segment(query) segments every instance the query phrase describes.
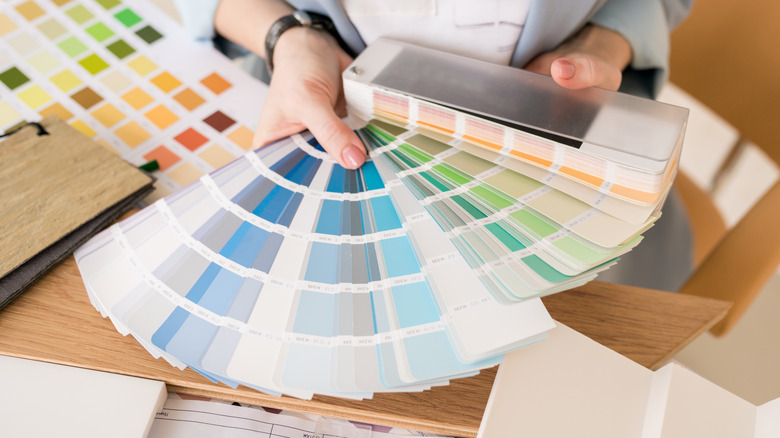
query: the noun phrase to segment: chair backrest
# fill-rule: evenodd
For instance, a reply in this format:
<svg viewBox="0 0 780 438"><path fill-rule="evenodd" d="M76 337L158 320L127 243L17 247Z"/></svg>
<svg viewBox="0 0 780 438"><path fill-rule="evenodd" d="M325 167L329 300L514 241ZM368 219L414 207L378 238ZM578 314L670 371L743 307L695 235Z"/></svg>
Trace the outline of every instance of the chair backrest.
<svg viewBox="0 0 780 438"><path fill-rule="evenodd" d="M777 219L780 215L780 182L776 182L736 225L725 233L721 239L713 243L709 236L710 249L701 259L693 274L679 291L679 293L709 297L730 301L734 303L726 317L710 330L716 336L723 336L735 325L770 278L777 270L780 260L780 232ZM691 193L684 193L682 186L678 188L686 206L701 206L708 194L698 194L696 199L691 198ZM693 218L694 240L700 236L700 231L706 232L711 230L697 230Z"/></svg>
<svg viewBox="0 0 780 438"><path fill-rule="evenodd" d="M777 128L777 116L780 112L780 83L775 76L780 67L780 52L775 48L780 36L780 28L775 23L780 13L780 2L716 0L696 0L689 18L672 33L671 54L671 81L724 118L776 162L780 162L780 132ZM728 300L735 303L726 318L710 330L716 337L728 333L780 265L780 232L777 227L780 210L780 183L776 183L731 230L727 230L710 196L681 174L676 185L690 216L694 235L696 271L679 292Z"/></svg>

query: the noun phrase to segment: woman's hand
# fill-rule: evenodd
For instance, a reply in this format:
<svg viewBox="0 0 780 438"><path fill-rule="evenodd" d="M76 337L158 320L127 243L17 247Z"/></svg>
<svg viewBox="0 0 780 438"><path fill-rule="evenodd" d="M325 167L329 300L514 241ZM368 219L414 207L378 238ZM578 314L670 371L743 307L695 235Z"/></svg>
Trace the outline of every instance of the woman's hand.
<svg viewBox="0 0 780 438"><path fill-rule="evenodd" d="M617 91L620 85L623 71L631 61L631 48L627 40L619 33L603 27L588 24L571 38L552 51L541 54L532 60L524 68L528 70L552 76L556 83L566 88L579 89L594 86Z"/></svg>
<svg viewBox="0 0 780 438"><path fill-rule="evenodd" d="M364 163L366 155L365 149L358 137L340 117L346 115L346 103L344 98L341 73L353 60L339 46L333 37L324 31L299 27L290 29L280 36L274 51L274 69L268 94L263 106L257 131L254 141L254 147L259 147L279 139L307 129L314 135L326 151L345 168L356 169Z"/></svg>

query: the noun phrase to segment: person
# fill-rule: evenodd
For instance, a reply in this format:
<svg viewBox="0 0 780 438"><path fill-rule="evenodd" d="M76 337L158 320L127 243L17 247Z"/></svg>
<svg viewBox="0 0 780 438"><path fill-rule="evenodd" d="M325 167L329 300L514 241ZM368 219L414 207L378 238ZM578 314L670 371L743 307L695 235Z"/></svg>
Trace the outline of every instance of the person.
<svg viewBox="0 0 780 438"><path fill-rule="evenodd" d="M342 44L327 31L306 27L292 27L279 36L273 51L273 70L254 140L254 146L259 147L306 129L314 135L326 151L345 168L356 169L364 163L367 151L354 132L342 119L346 110L340 75L356 55L376 38L383 36L550 75L560 86L573 89L597 87L626 92L646 97L655 97L668 76L669 33L690 11L692 0L340 0L176 0L185 27L198 39L214 41L224 52L235 52L236 46L260 58L266 57L265 38L273 23L296 10L306 10L326 15L333 21ZM649 233L665 235L651 238L661 244L675 240L677 250L650 248L644 243L620 264L599 276L610 281L665 290L677 290L690 273L692 264L690 232L683 207L673 194L664 207L664 217Z"/></svg>

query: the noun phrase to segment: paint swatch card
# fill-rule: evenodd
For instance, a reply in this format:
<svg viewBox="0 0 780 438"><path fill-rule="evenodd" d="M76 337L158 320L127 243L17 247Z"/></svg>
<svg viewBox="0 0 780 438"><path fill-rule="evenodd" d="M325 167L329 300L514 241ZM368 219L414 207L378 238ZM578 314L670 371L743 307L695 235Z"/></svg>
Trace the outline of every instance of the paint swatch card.
<svg viewBox="0 0 780 438"><path fill-rule="evenodd" d="M24 120L36 121L48 115L56 115L84 134L137 166L156 159L160 166L155 199L163 196L234 160L250 149L254 130L267 87L248 75L223 55L208 45L197 43L175 22L146 0L10 0L0 5L0 131Z"/></svg>
<svg viewBox="0 0 780 438"><path fill-rule="evenodd" d="M663 198L667 184L674 177L687 119L687 110L603 89L567 90L555 84L549 77L390 40L379 39L364 51L343 74L346 94L350 113L364 120L379 117L395 119L404 124L419 124L498 153L504 156L556 174L609 196L642 206L654 205Z"/></svg>
<svg viewBox="0 0 780 438"><path fill-rule="evenodd" d="M387 159L369 160L359 171L345 170L333 161L309 134L303 133L250 153L154 204L96 237L77 252L76 258L93 304L124 333L134 335L151 353L181 367L188 366L210 378L231 385L243 384L273 394L311 397L314 393L359 398L383 391L418 391L499 363L504 352L538 340L554 324L538 298L505 305L496 298L404 182Z"/></svg>
<svg viewBox="0 0 780 438"><path fill-rule="evenodd" d="M572 232L576 225L590 221L616 222L614 218L600 217L599 212L586 209L575 219L563 225L542 214L526 203L545 194L551 189L542 188L529 195L515 198L485 180L509 171L481 160L411 131L378 121L371 121L362 132L364 141L375 161L386 160L446 233L473 269L480 274L486 286L500 299L512 301L543 295L571 288L590 280L601 270L605 269L618 257L639 243L641 236L634 237L628 242L613 248L603 248ZM551 210L571 211L581 207L577 201L556 198ZM504 190L512 191L518 177L506 181L492 180ZM488 167L476 177L461 169L474 169ZM445 161L456 154L461 154L457 160Z"/></svg>

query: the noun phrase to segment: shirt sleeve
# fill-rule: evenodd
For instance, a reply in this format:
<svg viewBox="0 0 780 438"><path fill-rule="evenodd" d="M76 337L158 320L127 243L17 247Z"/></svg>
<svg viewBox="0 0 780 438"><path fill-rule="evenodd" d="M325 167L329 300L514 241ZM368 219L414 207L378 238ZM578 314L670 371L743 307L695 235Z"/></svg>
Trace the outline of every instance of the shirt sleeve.
<svg viewBox="0 0 780 438"><path fill-rule="evenodd" d="M692 0L608 0L590 20L594 24L614 30L622 34L628 41L632 50L632 61L624 76L624 83L626 90L635 94L645 94L654 98L668 78L669 60L669 32L685 18L690 10ZM637 91L636 86L644 89Z"/></svg>

